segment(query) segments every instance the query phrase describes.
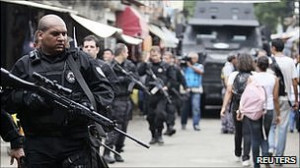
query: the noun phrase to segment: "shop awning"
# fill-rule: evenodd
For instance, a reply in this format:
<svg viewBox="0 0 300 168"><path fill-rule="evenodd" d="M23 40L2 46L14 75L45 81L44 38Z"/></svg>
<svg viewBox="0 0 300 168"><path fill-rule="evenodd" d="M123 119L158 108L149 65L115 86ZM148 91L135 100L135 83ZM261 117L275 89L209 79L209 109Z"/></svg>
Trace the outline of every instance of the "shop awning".
<svg viewBox="0 0 300 168"><path fill-rule="evenodd" d="M38 3L29 1L15 0L0 0L3 2L11 3L21 5L32 7L44 9L49 10L65 13L70 13L77 14L78 12L74 10L62 8L54 6Z"/></svg>
<svg viewBox="0 0 300 168"><path fill-rule="evenodd" d="M143 39L144 38L149 34L148 26L144 18L140 15L138 11L131 7L126 7L124 11L117 13L116 23L117 27L121 28L123 30L123 34L128 35L134 37L139 37Z"/></svg>
<svg viewBox="0 0 300 168"><path fill-rule="evenodd" d="M165 32L157 26L151 24L150 26L149 24L149 28L150 32L159 37L163 42L165 47L173 48L177 47L177 44L169 38L169 36L165 34Z"/></svg>
<svg viewBox="0 0 300 168"><path fill-rule="evenodd" d="M84 27L92 32L96 35L100 37L105 38L109 37L115 34L116 33L122 33L122 30L118 28L106 25L92 20L88 19L72 14L70 14L73 19Z"/></svg>
<svg viewBox="0 0 300 168"><path fill-rule="evenodd" d="M132 37L127 35L122 34L118 37L126 43L134 45L137 45L143 42L143 40L141 39Z"/></svg>
<svg viewBox="0 0 300 168"><path fill-rule="evenodd" d="M180 43L179 42L179 39L177 38L176 37L175 33L171 31L165 27L163 27L161 28L163 32L164 32L168 39L176 44Z"/></svg>

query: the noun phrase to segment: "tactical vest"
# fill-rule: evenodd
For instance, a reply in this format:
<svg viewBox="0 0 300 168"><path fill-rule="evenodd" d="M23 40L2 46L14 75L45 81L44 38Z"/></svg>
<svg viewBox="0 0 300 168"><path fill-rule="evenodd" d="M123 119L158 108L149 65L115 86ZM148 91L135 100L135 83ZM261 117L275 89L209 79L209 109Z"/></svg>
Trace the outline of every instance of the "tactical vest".
<svg viewBox="0 0 300 168"><path fill-rule="evenodd" d="M61 133L65 133L69 132L71 127L74 128L74 126L80 129L85 129L84 123L86 123L86 119L79 119L79 117L75 117L67 110L56 104L51 104L54 110L48 111L44 111L42 108L40 112L28 112L32 115L23 115L23 121L25 132L36 134L47 134L47 133L55 135ZM66 61L67 56L73 56L75 57L74 53L66 51L56 59L51 61L47 60L43 57L39 51L35 50L29 53L28 78L29 81L37 81L32 76L33 72L36 72L40 74L53 81L55 80L59 84L74 91L79 89L80 87L76 81L74 74L70 69ZM74 93L69 97L76 101L81 100L82 95L78 93Z"/></svg>
<svg viewBox="0 0 300 168"><path fill-rule="evenodd" d="M150 63L150 67L155 75L163 81L165 85L167 84L168 80L168 76L167 72L169 67L169 65L164 62L159 62L161 63ZM149 85L148 81L152 81L153 80L149 74L148 74L146 79L146 83L148 83Z"/></svg>
<svg viewBox="0 0 300 168"><path fill-rule="evenodd" d="M127 82L122 81L124 82L119 82L116 84L118 89L118 90L115 94L116 97L129 97L131 93L132 92L128 91L128 87L130 83L130 81L125 81ZM120 69L116 67L116 64L118 64L116 61L113 61L111 64L112 68L114 71L117 77L122 77L126 78L128 76L122 72L121 71ZM123 69L128 72L132 72L129 70L133 67L131 66L136 66L133 63L128 60L126 60L121 64L119 64Z"/></svg>

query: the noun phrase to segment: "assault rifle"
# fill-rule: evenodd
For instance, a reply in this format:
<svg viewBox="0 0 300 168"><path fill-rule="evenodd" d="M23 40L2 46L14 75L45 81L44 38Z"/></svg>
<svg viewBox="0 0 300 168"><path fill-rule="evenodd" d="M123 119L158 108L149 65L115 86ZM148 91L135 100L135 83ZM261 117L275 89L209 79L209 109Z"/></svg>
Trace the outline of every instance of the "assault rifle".
<svg viewBox="0 0 300 168"><path fill-rule="evenodd" d="M115 67L115 68L119 69L122 73L129 77L132 82L130 83L128 87L128 91L130 91L130 93L133 89L134 85L138 85L146 94L151 95L151 94L148 90L147 88L142 82L135 78L134 74L131 72L129 72L127 71L118 64L116 62Z"/></svg>
<svg viewBox="0 0 300 168"><path fill-rule="evenodd" d="M155 87L151 90L151 94L153 94L153 95L158 91L160 90L163 94L166 99L167 99L168 103L170 103L171 105L172 102L168 93L163 87L164 87L164 82L159 78L158 78L152 70L151 67L148 67L148 72L149 72L151 76L154 81L153 84L154 82Z"/></svg>
<svg viewBox="0 0 300 168"><path fill-rule="evenodd" d="M1 80L5 80L5 82L9 84L9 86L17 88L21 88L34 91L38 93L42 96L50 98L55 103L77 114L82 115L94 121L107 128L112 129L134 141L143 146L149 148L150 146L139 140L127 134L118 128L116 123L108 118L89 108L81 104L76 102L65 96L66 95L70 95L73 91L60 85L55 81L53 81L33 71L33 77L37 80L36 84L22 79L12 74L3 68L1 68Z"/></svg>

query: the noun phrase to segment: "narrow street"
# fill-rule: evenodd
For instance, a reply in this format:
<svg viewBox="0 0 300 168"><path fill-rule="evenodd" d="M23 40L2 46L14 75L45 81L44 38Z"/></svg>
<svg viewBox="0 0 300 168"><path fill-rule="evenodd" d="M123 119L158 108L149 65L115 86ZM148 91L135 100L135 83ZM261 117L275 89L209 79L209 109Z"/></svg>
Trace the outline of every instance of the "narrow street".
<svg viewBox="0 0 300 168"><path fill-rule="evenodd" d="M181 130L179 117L177 117L176 127L177 133L171 137L165 136L164 137L165 144L163 146L155 145L151 146L149 150L126 138L126 144L125 151L122 155L126 162L122 163L117 163L109 165L112 167L242 167L241 162L235 162L233 146L234 146L234 138L233 134L220 134L220 127L221 124L219 119L214 119L206 118L202 119L200 124L201 130L200 132L194 131L192 127L192 121L188 120L187 130ZM137 137L146 142L150 141L150 133L147 129L148 125L146 121L142 117L137 117L130 123L128 133ZM299 160L299 135L299 134L294 132L295 133L288 133L287 145L285 156L296 155ZM299 161L298 159L298 165L287 165L283 167L299 167Z"/></svg>
<svg viewBox="0 0 300 168"><path fill-rule="evenodd" d="M241 167L241 162L235 162L233 153L234 137L232 134L220 134L220 120L216 118L205 118L201 120L201 131L197 132L192 129L191 119L188 121L187 130L181 130L180 125L179 117L177 117L176 127L177 133L171 137L164 136L165 143L162 146L154 145L147 149L128 139L126 139L126 145L124 149L124 153L121 153L126 162L122 163L116 163L108 165L111 167ZM129 123L128 133L133 136L147 143L150 141L150 133L148 130L148 123L142 116L134 116L134 119ZM285 155L288 156L298 156L297 165L284 165L284 167L299 167L299 134L294 132L295 133L288 133L287 145ZM9 165L10 159L7 155L7 148L10 144L1 142L1 167L12 167Z"/></svg>

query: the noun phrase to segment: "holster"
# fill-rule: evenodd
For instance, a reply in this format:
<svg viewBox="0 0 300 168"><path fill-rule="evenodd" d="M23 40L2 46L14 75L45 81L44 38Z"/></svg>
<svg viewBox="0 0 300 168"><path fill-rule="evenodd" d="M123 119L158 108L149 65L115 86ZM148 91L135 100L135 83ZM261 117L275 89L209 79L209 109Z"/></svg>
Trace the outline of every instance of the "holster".
<svg viewBox="0 0 300 168"><path fill-rule="evenodd" d="M89 141L90 146L91 164L91 168L97 168L101 167L102 168L108 168L108 166L104 159L100 156L99 152L99 148L101 145L101 138L105 138L106 136L106 134L101 125L97 123L92 123L88 125Z"/></svg>
<svg viewBox="0 0 300 168"><path fill-rule="evenodd" d="M62 168L108 168L107 164L106 163L101 157L99 154L99 148L94 147L92 146L88 146L83 150L73 154L64 159L62 163Z"/></svg>
<svg viewBox="0 0 300 168"><path fill-rule="evenodd" d="M105 161L100 155L98 151L99 148L92 147L91 150L92 163L91 168L107 168L109 167Z"/></svg>
<svg viewBox="0 0 300 168"><path fill-rule="evenodd" d="M80 166L75 164L80 160L78 159L82 159L81 156L82 158L82 154L76 154L69 156L67 159L63 160L62 165L63 168L69 168L77 166Z"/></svg>
<svg viewBox="0 0 300 168"><path fill-rule="evenodd" d="M97 123L91 123L90 125L89 123L88 129L89 139L89 143L94 147L95 147L99 148L101 145L101 138L105 138L106 136L106 134L101 125Z"/></svg>

